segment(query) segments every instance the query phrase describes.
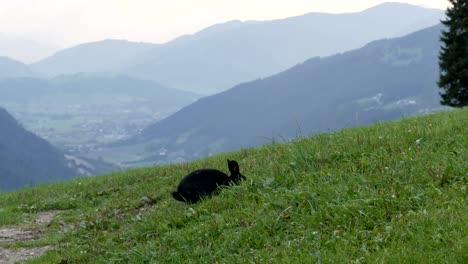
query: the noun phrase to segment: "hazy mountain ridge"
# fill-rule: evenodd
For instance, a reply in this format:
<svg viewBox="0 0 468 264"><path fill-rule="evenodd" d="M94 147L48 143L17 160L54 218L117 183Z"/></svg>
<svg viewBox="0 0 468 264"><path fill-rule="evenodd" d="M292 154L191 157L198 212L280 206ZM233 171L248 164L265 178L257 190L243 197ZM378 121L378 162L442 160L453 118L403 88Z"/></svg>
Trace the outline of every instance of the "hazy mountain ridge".
<svg viewBox="0 0 468 264"><path fill-rule="evenodd" d="M0 55L0 79L8 78L29 77L34 76L34 74L30 68L27 65L15 60L11 59L7 57L1 57Z"/></svg>
<svg viewBox="0 0 468 264"><path fill-rule="evenodd" d="M86 44L59 52L54 56L33 65L33 69L51 76L65 73L103 71L118 71L138 78L154 80L171 87L207 94L220 92L239 83L271 75L287 69L313 56L325 56L360 47L375 39L399 36L437 23L444 14L442 10L428 9L400 3L388 3L356 13L334 14L312 13L290 18L267 21L233 21L212 26L192 35L183 36L164 44L159 45L139 44L128 42L120 49L105 49L112 41ZM70 54L85 58L89 57L86 52L81 55L84 46L89 48L89 54L98 54L89 58L102 58L96 65L88 65L89 62L77 63L65 55ZM105 56L99 54L99 49L107 52Z"/></svg>
<svg viewBox="0 0 468 264"><path fill-rule="evenodd" d="M32 63L38 61L47 57L53 54L59 48L49 45L40 43L33 41L15 37L7 36L0 34L0 56L5 56L24 63Z"/></svg>
<svg viewBox="0 0 468 264"><path fill-rule="evenodd" d="M66 75L80 73L118 72L123 66L132 61L134 57L157 45L156 44L132 42L124 40L102 40L104 41L83 44L67 49L62 50L47 58L31 65L31 68L38 72L50 77L64 74Z"/></svg>
<svg viewBox="0 0 468 264"><path fill-rule="evenodd" d="M396 119L402 116L433 111L440 108L438 90L436 83L438 71L437 57L440 45L439 36L442 26L438 25L401 38L373 42L360 49L324 58L315 58L282 73L265 79L242 84L220 94L204 98L161 121L149 127L127 144L145 143L150 146L146 155L154 156L146 158L148 162L157 162L178 159L190 159L215 153L268 142L275 138L287 138L302 134L331 131L345 127L372 123L378 121Z"/></svg>

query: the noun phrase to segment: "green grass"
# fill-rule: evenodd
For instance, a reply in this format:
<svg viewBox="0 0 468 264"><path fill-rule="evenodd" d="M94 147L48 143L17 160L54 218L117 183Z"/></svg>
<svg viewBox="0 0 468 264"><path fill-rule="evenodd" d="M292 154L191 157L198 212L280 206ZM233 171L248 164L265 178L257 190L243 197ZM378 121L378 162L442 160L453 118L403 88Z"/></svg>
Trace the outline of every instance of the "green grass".
<svg viewBox="0 0 468 264"><path fill-rule="evenodd" d="M18 243L12 247L54 245L54 249L29 263L468 263L468 217L467 194L468 160L468 109L464 109L362 128L348 129L336 133L299 139L289 143L270 145L255 149L247 149L188 163L133 170L94 178L79 179L69 182L40 186L0 195L0 225L24 224L38 212L57 209L62 211L45 231L46 236L38 241ZM247 180L239 186L223 190L221 194L194 205L186 205L171 199L170 192L187 173L197 168L212 167L227 171L226 157L237 160ZM154 206L145 206L139 201L144 195L157 200Z"/></svg>

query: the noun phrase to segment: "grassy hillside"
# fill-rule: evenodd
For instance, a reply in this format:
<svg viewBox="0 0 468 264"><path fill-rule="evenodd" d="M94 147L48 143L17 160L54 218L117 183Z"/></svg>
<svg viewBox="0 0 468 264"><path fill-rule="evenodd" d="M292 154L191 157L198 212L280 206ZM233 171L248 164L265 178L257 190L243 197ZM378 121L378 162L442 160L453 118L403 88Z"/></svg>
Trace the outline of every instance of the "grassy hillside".
<svg viewBox="0 0 468 264"><path fill-rule="evenodd" d="M32 242L17 242L3 247L31 247L53 245L53 249L30 263L383 263L468 263L468 207L467 202L468 150L468 109L464 109L357 129L347 129L337 133L296 140L287 144L277 143L259 148L225 154L189 163L134 170L95 178L80 179L69 182L42 186L0 195L0 226L28 224L39 211L60 210L59 214L45 230L45 237ZM241 171L248 179L240 185L223 191L219 196L191 206L177 202L168 195L187 172L200 167L215 167L226 171L226 158L236 159L240 163ZM140 199L145 196L155 199L156 204L143 204Z"/></svg>

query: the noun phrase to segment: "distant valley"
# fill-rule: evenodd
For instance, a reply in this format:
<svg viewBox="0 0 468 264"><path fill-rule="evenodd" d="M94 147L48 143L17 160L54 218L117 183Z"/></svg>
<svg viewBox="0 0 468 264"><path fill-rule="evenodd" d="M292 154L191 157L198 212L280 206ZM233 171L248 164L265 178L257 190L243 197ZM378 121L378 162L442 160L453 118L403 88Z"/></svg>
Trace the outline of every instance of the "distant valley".
<svg viewBox="0 0 468 264"><path fill-rule="evenodd" d="M22 187L35 185L39 183L70 179L79 176L89 176L94 175L117 168L107 164L90 160L67 154L53 146L49 143L26 130L6 111L0 107L0 129L1 133L0 142L0 191L10 190Z"/></svg>
<svg viewBox="0 0 468 264"><path fill-rule="evenodd" d="M63 76L48 80L33 78L20 78L0 80L0 105L12 112L26 127L54 144L71 153L85 155L95 150L99 145L121 139L127 138L141 131L144 127L169 115L181 108L195 101L199 96L195 94L168 88L151 81L138 80L123 76L105 76L85 74L77 74L70 76Z"/></svg>

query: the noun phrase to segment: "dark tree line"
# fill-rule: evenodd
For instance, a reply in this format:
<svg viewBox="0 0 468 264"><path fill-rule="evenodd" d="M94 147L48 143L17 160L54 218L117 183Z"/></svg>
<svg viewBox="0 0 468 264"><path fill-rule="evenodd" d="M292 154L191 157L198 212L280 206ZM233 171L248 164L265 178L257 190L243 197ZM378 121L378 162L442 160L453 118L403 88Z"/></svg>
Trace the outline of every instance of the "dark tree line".
<svg viewBox="0 0 468 264"><path fill-rule="evenodd" d="M446 13L447 17L442 23L447 27L442 33L441 39L443 43L439 58L440 72L440 78L438 84L441 89L442 104L454 107L463 107L468 105L468 0L449 0L452 6L448 8Z"/></svg>

